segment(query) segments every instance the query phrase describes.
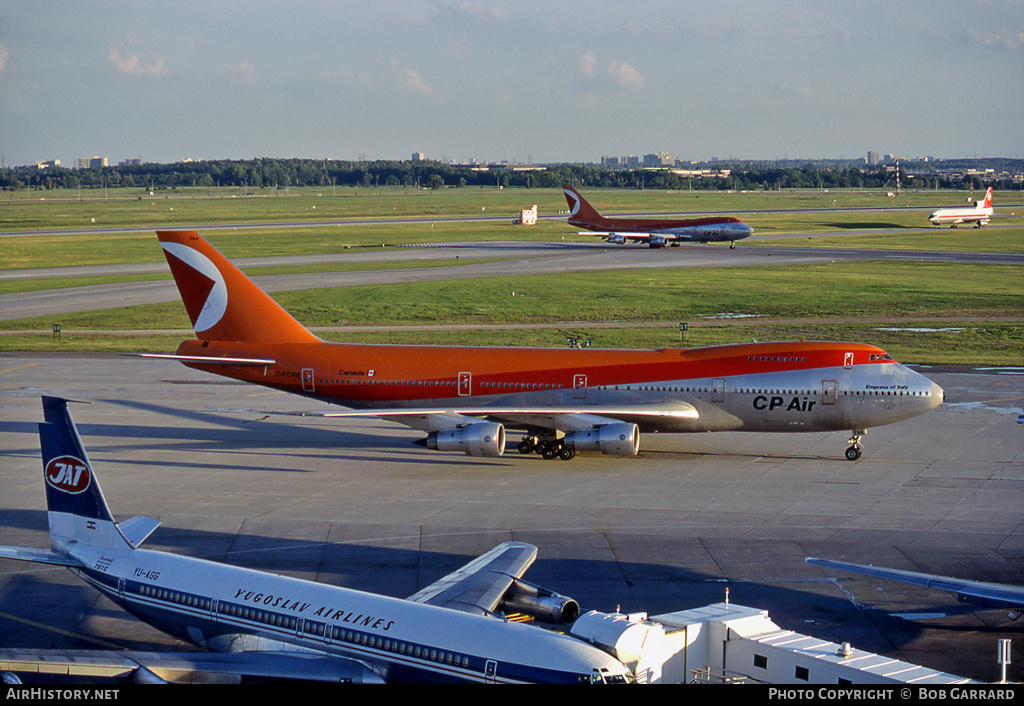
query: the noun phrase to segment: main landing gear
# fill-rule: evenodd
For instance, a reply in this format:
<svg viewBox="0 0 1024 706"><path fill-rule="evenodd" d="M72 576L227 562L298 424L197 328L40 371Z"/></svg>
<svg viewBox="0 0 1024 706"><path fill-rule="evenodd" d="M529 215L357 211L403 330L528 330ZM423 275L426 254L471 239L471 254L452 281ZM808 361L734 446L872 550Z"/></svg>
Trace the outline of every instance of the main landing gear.
<svg viewBox="0 0 1024 706"><path fill-rule="evenodd" d="M861 438L866 434L866 430L862 429L856 429L851 433L853 434L849 441L851 445L845 452L845 456L847 460L854 461L858 460L862 454Z"/></svg>
<svg viewBox="0 0 1024 706"><path fill-rule="evenodd" d="M565 446L561 439L549 439L532 436L524 436L517 448L519 453L525 455L536 453L546 460L559 460L568 461L573 459L576 454L575 450Z"/></svg>

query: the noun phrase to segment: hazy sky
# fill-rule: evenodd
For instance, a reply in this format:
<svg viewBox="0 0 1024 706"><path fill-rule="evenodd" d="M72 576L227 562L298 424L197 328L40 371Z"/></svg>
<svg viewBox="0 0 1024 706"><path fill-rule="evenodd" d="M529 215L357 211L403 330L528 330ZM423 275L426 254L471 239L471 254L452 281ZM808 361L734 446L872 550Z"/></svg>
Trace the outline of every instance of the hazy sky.
<svg viewBox="0 0 1024 706"><path fill-rule="evenodd" d="M185 0L0 0L0 152L8 167L54 158L71 167L77 157L106 156L112 164L132 156L156 163L192 159L272 157L406 159L416 150L438 160L597 161L603 156L671 152L679 159L863 157L869 149L909 157L1024 156L1024 0L774 0L770 1L708 0L377 0L355 1Z"/></svg>

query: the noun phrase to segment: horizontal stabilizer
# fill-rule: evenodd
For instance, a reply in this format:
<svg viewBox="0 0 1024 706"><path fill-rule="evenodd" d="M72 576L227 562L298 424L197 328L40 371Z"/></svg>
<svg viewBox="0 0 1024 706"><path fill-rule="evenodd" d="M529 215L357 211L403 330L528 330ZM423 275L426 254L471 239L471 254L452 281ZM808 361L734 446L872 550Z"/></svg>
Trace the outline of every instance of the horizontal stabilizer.
<svg viewBox="0 0 1024 706"><path fill-rule="evenodd" d="M117 525L123 536L136 548L144 542L161 523L159 521L152 518L141 516L135 516L121 522Z"/></svg>
<svg viewBox="0 0 1024 706"><path fill-rule="evenodd" d="M81 563L66 555L54 552L34 548L11 546L0 546L0 558L69 567L82 567Z"/></svg>
<svg viewBox="0 0 1024 706"><path fill-rule="evenodd" d="M260 358L227 357L205 356L194 356L167 354L156 354L142 353L137 356L142 357L174 360L185 363L217 364L224 365L250 365L261 366L274 365L276 361L272 359Z"/></svg>

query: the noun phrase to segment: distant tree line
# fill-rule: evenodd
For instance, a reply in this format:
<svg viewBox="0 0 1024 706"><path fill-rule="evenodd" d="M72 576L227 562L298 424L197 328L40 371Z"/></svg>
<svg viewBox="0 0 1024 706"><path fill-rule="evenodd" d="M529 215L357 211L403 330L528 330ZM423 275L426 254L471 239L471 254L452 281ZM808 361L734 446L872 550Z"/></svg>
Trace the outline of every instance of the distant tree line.
<svg viewBox="0 0 1024 706"><path fill-rule="evenodd" d="M160 190L190 187L242 186L256 190L295 187L364 187L397 186L432 188L500 187L555 188L567 183L587 187L645 188L685 190L768 190L798 188L842 189L895 187L895 172L883 166L867 166L851 161L712 162L691 167L712 171L710 176L695 177L665 169L621 169L585 164L557 164L529 170L491 169L426 161L351 161L261 158L249 160L223 160L134 165L85 169L21 167L0 169L0 188L6 190L31 189L134 189ZM990 159L900 163L902 188L929 189L972 189L990 185L1001 191L1022 189L1020 174L1024 173L1024 160ZM967 174L967 170L993 169L987 174Z"/></svg>

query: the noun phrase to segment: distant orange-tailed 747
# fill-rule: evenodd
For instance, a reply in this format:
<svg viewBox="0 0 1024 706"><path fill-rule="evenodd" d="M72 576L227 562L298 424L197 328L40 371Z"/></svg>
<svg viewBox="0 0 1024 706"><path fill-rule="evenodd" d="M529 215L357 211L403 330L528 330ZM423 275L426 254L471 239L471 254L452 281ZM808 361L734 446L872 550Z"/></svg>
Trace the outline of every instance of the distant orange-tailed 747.
<svg viewBox="0 0 1024 706"><path fill-rule="evenodd" d="M568 221L569 225L587 230L611 243L642 242L655 249L669 245L677 245L681 242L730 242L730 248L735 248L735 241L748 237L754 232L751 227L736 217L728 216L713 216L697 218L676 219L624 217L604 217L575 188L564 186L563 190L570 210Z"/></svg>

